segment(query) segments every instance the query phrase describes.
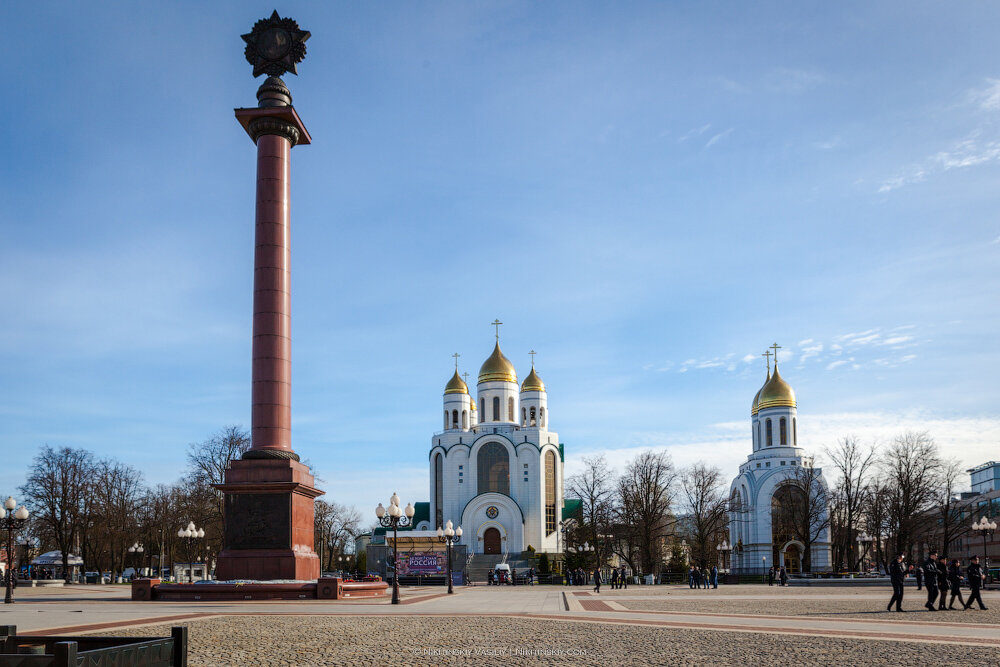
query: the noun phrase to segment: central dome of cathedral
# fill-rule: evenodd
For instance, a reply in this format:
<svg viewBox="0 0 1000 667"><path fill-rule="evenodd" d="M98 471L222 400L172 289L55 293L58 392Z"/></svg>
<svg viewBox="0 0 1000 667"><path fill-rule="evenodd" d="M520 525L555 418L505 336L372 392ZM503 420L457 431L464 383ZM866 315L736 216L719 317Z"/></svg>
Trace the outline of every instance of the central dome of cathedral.
<svg viewBox="0 0 1000 667"><path fill-rule="evenodd" d="M479 383L494 381L499 381L517 383L517 378L515 369L513 365L503 354L500 350L498 340L493 352L489 358L485 361L481 367L478 378Z"/></svg>

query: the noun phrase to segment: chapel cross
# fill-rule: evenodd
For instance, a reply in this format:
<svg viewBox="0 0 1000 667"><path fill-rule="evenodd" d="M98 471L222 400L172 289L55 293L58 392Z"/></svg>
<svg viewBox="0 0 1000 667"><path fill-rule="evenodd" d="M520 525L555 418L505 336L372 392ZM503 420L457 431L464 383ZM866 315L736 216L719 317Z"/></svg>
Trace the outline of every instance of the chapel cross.
<svg viewBox="0 0 1000 667"><path fill-rule="evenodd" d="M466 372L462 374L462 376L467 384L468 384L468 380L469 374L470 373Z"/></svg>
<svg viewBox="0 0 1000 667"><path fill-rule="evenodd" d="M775 362L775 366L777 369L778 358L777 360L778 350L783 348L776 343L775 343L770 346L770 348L774 350L774 354L773 352Z"/></svg>
<svg viewBox="0 0 1000 667"><path fill-rule="evenodd" d="M458 360L461 355L457 352L452 355L455 359L455 367L457 373L458 367Z"/></svg>
<svg viewBox="0 0 1000 667"><path fill-rule="evenodd" d="M496 336L497 342L499 339L499 326L503 324L499 319L497 319L492 323L496 328Z"/></svg>
<svg viewBox="0 0 1000 667"><path fill-rule="evenodd" d="M533 350L532 349L529 353L532 359L531 363L532 369L534 366L534 358L537 353Z"/></svg>
<svg viewBox="0 0 1000 667"><path fill-rule="evenodd" d="M772 354L769 349L768 350L760 356L765 356L767 360L767 368L768 376L770 376L770 358Z"/></svg>

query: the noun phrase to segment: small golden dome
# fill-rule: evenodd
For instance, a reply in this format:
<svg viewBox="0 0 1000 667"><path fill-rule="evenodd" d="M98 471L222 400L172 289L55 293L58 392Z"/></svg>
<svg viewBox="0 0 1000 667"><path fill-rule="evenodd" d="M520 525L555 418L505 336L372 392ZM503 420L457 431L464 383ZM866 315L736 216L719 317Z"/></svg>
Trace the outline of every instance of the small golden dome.
<svg viewBox="0 0 1000 667"><path fill-rule="evenodd" d="M459 375L457 369L453 376L446 385L444 394L469 394L468 387L467 385Z"/></svg>
<svg viewBox="0 0 1000 667"><path fill-rule="evenodd" d="M499 381L517 383L517 379L516 372L512 363L502 354L497 341L493 352L489 358L485 361L481 367L478 378L479 383L494 381Z"/></svg>
<svg viewBox="0 0 1000 667"><path fill-rule="evenodd" d="M520 391L523 392L532 391L545 392L545 386L543 382L536 373L534 367L532 366L531 371L522 384Z"/></svg>
<svg viewBox="0 0 1000 667"><path fill-rule="evenodd" d="M763 386L765 386L770 379L771 375L770 372L770 368L768 368L767 375L765 382L755 395L752 406L751 411L751 416L757 416L759 409L759 401L761 393L763 390Z"/></svg>
<svg viewBox="0 0 1000 667"><path fill-rule="evenodd" d="M471 408L471 411L477 411L476 402L475 400L472 400L470 404Z"/></svg>
<svg viewBox="0 0 1000 667"><path fill-rule="evenodd" d="M757 406L758 411L775 407L796 407L796 400L794 392L788 383L783 380L778 371L777 364L775 364L774 372L768 382L763 386L758 395Z"/></svg>

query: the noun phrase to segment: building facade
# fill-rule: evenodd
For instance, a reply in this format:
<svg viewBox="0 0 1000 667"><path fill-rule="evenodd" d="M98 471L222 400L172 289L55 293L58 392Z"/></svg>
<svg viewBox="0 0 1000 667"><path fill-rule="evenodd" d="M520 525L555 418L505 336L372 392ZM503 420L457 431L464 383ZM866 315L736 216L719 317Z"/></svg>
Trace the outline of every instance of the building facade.
<svg viewBox="0 0 1000 667"><path fill-rule="evenodd" d="M979 494L1000 490L1000 462L991 461L967 470L970 475L971 489L972 493Z"/></svg>
<svg viewBox="0 0 1000 667"><path fill-rule="evenodd" d="M830 534L826 484L821 469L813 467L813 461L798 444L797 404L794 392L781 376L776 363L772 374L769 367L766 381L754 398L751 411L752 451L731 485L729 509L729 540L733 547L732 568L746 572L759 572L773 566L785 566L791 573L800 572L808 561L810 571L828 571L831 566ZM804 525L808 525L812 543L809 558L805 559Z"/></svg>
<svg viewBox="0 0 1000 667"><path fill-rule="evenodd" d="M533 366L519 387L514 365L501 353L498 336L493 352L480 368L475 398L456 368L444 391L442 430L433 435L429 453L430 475L430 516L426 523L415 527L433 530L450 520L463 528L463 542L473 554L519 553L529 547L539 552L559 551L559 529L563 508L563 449L556 433L550 430L546 388Z"/></svg>

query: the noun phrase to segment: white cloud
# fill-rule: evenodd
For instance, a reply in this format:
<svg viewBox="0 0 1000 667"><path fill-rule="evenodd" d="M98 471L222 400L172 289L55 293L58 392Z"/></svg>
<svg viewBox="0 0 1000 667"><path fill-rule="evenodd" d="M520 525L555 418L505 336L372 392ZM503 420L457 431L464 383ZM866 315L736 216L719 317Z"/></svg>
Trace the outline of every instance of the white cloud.
<svg viewBox="0 0 1000 667"><path fill-rule="evenodd" d="M711 137L705 145L705 149L711 148L714 145L720 141L725 138L734 131L734 128L728 128L728 129Z"/></svg>
<svg viewBox="0 0 1000 667"><path fill-rule="evenodd" d="M833 362L832 362L826 366L826 370L833 370L848 363L848 360L838 360Z"/></svg>
<svg viewBox="0 0 1000 667"><path fill-rule="evenodd" d="M681 136L677 140L678 143L683 143L692 138L703 135L705 133L711 128L711 123L708 123L700 127L692 129Z"/></svg>
<svg viewBox="0 0 1000 667"><path fill-rule="evenodd" d="M986 111L1000 111L1000 79L988 78L983 88L976 90L970 91L970 97L973 103L978 105L982 109Z"/></svg>

